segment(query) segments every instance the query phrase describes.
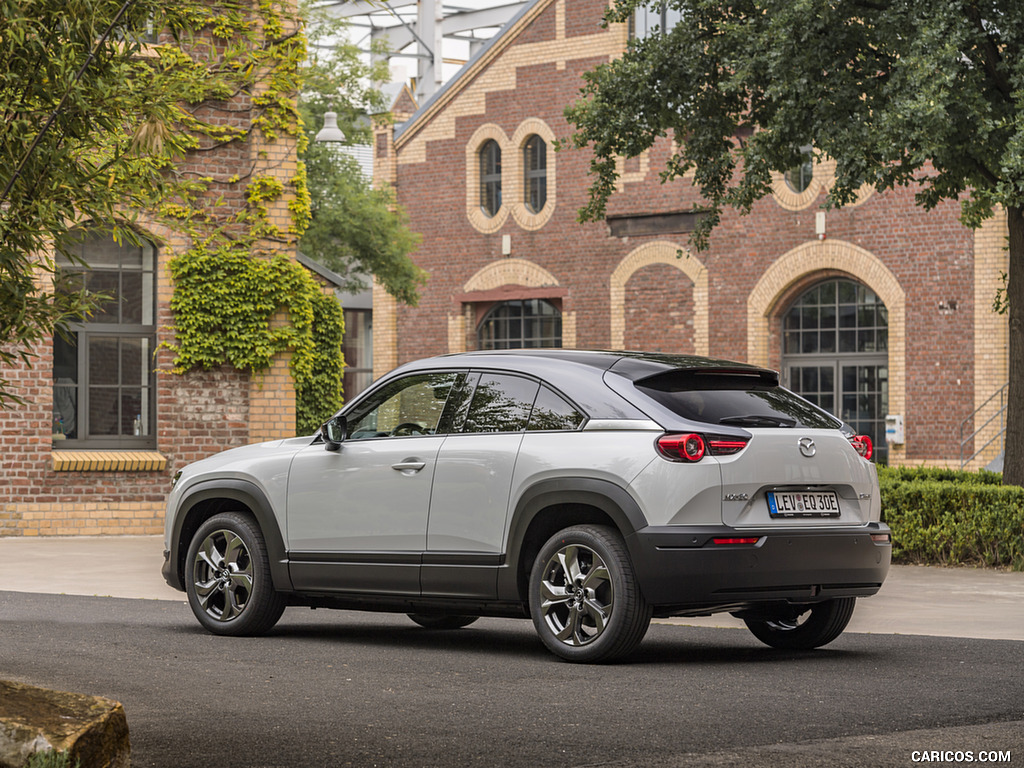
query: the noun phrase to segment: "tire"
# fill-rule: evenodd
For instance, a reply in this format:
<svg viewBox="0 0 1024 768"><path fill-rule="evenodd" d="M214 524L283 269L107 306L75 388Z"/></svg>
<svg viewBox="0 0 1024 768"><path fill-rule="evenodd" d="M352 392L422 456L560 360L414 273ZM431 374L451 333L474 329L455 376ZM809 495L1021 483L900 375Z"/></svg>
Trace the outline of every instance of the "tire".
<svg viewBox="0 0 1024 768"><path fill-rule="evenodd" d="M622 539L614 529L604 526L580 525L561 530L543 546L535 561L529 583L529 603L534 625L542 641L549 650L565 660L585 663L608 662L624 657L634 650L643 638L650 624L652 609L645 601L636 579L634 569Z"/></svg>
<svg viewBox="0 0 1024 768"><path fill-rule="evenodd" d="M412 621L424 628L436 630L455 630L469 625L476 621L480 617L469 615L441 615L419 614L407 614Z"/></svg>
<svg viewBox="0 0 1024 768"><path fill-rule="evenodd" d="M852 616L856 601L855 596L830 600L813 606L801 614L773 620L757 619L744 619L749 630L761 641L771 647L784 650L809 650L823 646L833 641L844 631Z"/></svg>
<svg viewBox="0 0 1024 768"><path fill-rule="evenodd" d="M239 512L225 512L213 516L199 527L189 545L186 562L185 586L190 607L201 624L211 633L232 636L252 636L264 634L274 626L281 616L286 605L285 597L274 590L265 542L259 527L251 517Z"/></svg>

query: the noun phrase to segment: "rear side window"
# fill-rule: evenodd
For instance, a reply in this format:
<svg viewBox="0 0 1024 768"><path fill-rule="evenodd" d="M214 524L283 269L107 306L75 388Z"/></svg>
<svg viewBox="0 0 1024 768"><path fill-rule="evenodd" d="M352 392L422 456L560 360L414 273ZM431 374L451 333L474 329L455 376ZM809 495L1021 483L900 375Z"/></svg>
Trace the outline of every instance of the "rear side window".
<svg viewBox="0 0 1024 768"><path fill-rule="evenodd" d="M840 428L842 422L803 399L762 376L709 371L675 371L638 381L635 386L642 392L683 418L693 421L750 428L771 427Z"/></svg>
<svg viewBox="0 0 1024 768"><path fill-rule="evenodd" d="M584 420L584 415L564 399L546 387L542 386L534 404L533 411L527 429L531 431L565 431L578 429Z"/></svg>
<svg viewBox="0 0 1024 768"><path fill-rule="evenodd" d="M539 383L518 376L503 374L483 374L478 382L462 432L515 432L522 431L526 428L539 387Z"/></svg>

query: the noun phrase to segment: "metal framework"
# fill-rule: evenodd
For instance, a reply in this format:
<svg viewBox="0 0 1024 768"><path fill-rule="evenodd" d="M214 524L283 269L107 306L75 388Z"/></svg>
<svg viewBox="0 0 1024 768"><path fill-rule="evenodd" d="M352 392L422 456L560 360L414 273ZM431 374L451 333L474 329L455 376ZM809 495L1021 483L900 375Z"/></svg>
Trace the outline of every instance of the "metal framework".
<svg viewBox="0 0 1024 768"><path fill-rule="evenodd" d="M375 41L383 41L388 52L387 58L411 58L417 61L416 96L420 103L431 96L445 81L444 64L463 64L527 3L507 0L462 0L457 4L447 4L440 0L328 0L320 5L333 16L346 19L358 36L356 45L369 54ZM446 51L454 55L445 56Z"/></svg>

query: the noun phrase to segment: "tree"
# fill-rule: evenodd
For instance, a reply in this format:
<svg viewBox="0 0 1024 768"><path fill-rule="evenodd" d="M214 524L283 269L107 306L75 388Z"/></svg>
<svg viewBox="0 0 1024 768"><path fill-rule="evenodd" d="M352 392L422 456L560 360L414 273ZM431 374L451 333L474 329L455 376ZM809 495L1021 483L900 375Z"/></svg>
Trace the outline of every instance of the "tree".
<svg viewBox="0 0 1024 768"><path fill-rule="evenodd" d="M407 215L397 206L392 189L374 189L370 179L365 178L356 160L331 146L313 141L327 111L337 112L339 125L349 144L370 143L372 138L367 111L382 113L386 107L382 95L372 84L388 77L388 63L366 64L361 59L357 48L343 39L344 24L308 6L303 9L307 16L310 53L306 63L300 107L308 140L299 157L305 162L311 201L311 221L299 244L302 252L348 279L348 289L355 293L367 286L369 277L376 277L387 292L402 302L415 306L426 275L409 257L421 239L408 228Z"/></svg>
<svg viewBox="0 0 1024 768"><path fill-rule="evenodd" d="M93 310L97 300L81 289L51 290L42 284L57 274L50 246L59 247L72 227L84 220L112 222L117 237L131 237L131 228L122 206L146 205L164 184L157 165L145 162L144 155L157 144L170 151L181 148L177 138L162 129L172 117L163 94L151 87L150 64L139 56L143 42L132 30L146 29L147 19L167 17L156 0L73 0L3 0L0 4L0 172L0 365L32 361L34 346L50 339L56 326ZM0 408L17 400L4 379L0 378Z"/></svg>
<svg viewBox="0 0 1024 768"><path fill-rule="evenodd" d="M623 57L586 74L581 99L566 112L574 126L573 145L593 147L591 196L579 215L584 221L601 219L616 179L616 156L635 157L668 132L682 140L662 173L667 181L691 171L705 201L705 214L693 235L694 247L704 248L726 205L745 213L770 191L771 175L800 165L803 146L836 161L836 179L825 204L834 208L852 202L863 183L884 191L899 186L915 186L917 203L928 210L944 199L960 200L963 224L976 228L1000 206L1006 210L1009 232L1008 300L1010 373L1004 483L1024 486L1024 57L1024 4L1011 0L668 0L667 6L681 14L681 24L633 43ZM625 21L644 0L620 0L607 13L607 21Z"/></svg>
<svg viewBox="0 0 1024 768"><path fill-rule="evenodd" d="M0 291L0 366L31 365L37 350L68 323L88 315L105 298L63 283L57 261L77 259L65 246L73 229L85 223L108 229L115 239L136 239L135 223L142 215L163 221L187 236L197 250L211 250L214 240L247 249L261 242L292 243L305 221L297 214L293 230L282 232L267 220L268 202L284 194L282 182L242 170L228 179L182 167L182 162L201 156L214 168L219 154L257 136L264 143L300 131L294 102L305 41L287 3L219 0L0 0ZM0 408L19 401L10 383L0 379ZM299 213L303 209L305 189L299 177L291 181Z"/></svg>

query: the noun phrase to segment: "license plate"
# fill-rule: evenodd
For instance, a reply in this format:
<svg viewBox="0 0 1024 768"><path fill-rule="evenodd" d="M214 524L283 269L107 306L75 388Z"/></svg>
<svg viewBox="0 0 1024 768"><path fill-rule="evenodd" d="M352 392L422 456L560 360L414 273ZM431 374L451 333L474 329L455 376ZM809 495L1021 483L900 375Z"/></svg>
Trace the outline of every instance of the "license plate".
<svg viewBox="0 0 1024 768"><path fill-rule="evenodd" d="M767 501L771 517L840 517L840 511L837 492L833 491L776 491L766 493Z"/></svg>

